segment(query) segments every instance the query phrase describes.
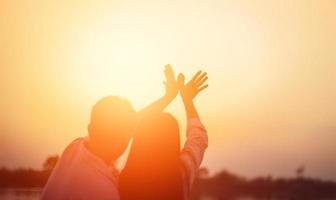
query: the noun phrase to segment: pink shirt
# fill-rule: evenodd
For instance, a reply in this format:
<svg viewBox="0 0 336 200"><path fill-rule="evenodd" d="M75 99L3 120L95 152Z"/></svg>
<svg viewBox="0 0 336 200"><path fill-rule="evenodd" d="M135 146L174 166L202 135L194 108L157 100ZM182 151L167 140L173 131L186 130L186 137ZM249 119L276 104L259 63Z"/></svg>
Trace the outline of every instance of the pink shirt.
<svg viewBox="0 0 336 200"><path fill-rule="evenodd" d="M72 142L65 150L61 158L55 167L43 191L41 199L50 200L72 199L79 200L89 199L116 200L120 200L117 186L117 181L116 170L113 170L113 167L106 165L104 161L99 158L86 149L84 145L85 138L79 138Z"/></svg>

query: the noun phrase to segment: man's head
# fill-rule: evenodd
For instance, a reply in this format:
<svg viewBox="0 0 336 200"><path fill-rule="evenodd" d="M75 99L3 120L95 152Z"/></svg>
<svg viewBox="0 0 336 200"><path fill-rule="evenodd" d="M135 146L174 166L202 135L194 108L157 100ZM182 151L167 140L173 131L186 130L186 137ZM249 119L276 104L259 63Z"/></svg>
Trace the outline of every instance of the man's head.
<svg viewBox="0 0 336 200"><path fill-rule="evenodd" d="M88 126L89 137L91 145L93 145L102 153L109 156L109 159L113 160L118 158L125 150L128 144L131 137L132 132L135 126L136 120L136 112L128 101L119 97L113 96L109 96L103 98L96 103L92 109L91 114L91 120Z"/></svg>

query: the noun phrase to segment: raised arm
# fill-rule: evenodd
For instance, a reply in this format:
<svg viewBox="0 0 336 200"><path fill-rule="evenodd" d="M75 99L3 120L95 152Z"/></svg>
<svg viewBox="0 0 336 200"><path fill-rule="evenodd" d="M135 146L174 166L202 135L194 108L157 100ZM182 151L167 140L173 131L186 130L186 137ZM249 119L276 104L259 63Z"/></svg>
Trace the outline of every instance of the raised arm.
<svg viewBox="0 0 336 200"><path fill-rule="evenodd" d="M205 83L208 78L206 73L199 71L194 76L188 83L181 87L180 91L184 104L186 112L187 118L187 139L185 143L180 157L184 168L183 168L185 184L187 195L189 194L194 180L195 175L203 159L204 153L208 145L208 139L206 130L201 122L196 108L193 101L200 91L201 91L208 87Z"/></svg>
<svg viewBox="0 0 336 200"><path fill-rule="evenodd" d="M165 94L157 100L152 103L144 108L138 112L138 116L140 119L147 115L154 113L163 111L175 98L176 97L181 86L183 85L182 74L179 74L178 78L176 80L175 77L174 72L170 64L167 64L164 71L166 79L166 82L164 82L165 86Z"/></svg>

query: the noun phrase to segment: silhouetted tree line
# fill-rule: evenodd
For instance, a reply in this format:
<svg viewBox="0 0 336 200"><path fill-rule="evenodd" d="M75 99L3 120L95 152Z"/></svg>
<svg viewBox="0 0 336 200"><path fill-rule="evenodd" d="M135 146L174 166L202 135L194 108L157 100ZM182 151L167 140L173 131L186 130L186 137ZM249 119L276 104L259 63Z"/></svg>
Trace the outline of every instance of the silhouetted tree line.
<svg viewBox="0 0 336 200"><path fill-rule="evenodd" d="M255 199L272 200L323 200L336 200L336 182L330 181L325 181L317 179L307 178L302 176L303 170L301 169L297 177L288 179L280 178L274 179L270 176L263 177L259 177L252 179L248 179L231 173L226 171L223 171L212 176L209 176L207 168L201 168L196 177L192 193L192 200L202 200L203 197L209 197L215 200L233 200L245 197L251 197ZM24 169L9 170L4 168L0 169L0 188L33 187L43 187L45 184L52 170L55 166L59 157L57 155L48 157L44 163L42 170Z"/></svg>
<svg viewBox="0 0 336 200"><path fill-rule="evenodd" d="M222 200L232 200L247 197L252 197L253 199L272 200L336 200L336 182L302 177L301 175L295 178L288 178L290 179L280 178L274 179L270 176L263 177L259 177L252 179L247 179L225 171L223 171L211 177L207 176L207 170L203 167L196 178L193 189L192 196L192 200L200 200L204 197L210 197L211 199Z"/></svg>
<svg viewBox="0 0 336 200"><path fill-rule="evenodd" d="M10 170L5 168L1 168L0 171L0 188L4 188L9 187L13 188L20 187L43 187L47 181L47 180L50 175L52 170L55 166L57 162L59 157L56 155L55 156L51 156L47 158L43 164L43 169L41 170L29 169L22 169Z"/></svg>

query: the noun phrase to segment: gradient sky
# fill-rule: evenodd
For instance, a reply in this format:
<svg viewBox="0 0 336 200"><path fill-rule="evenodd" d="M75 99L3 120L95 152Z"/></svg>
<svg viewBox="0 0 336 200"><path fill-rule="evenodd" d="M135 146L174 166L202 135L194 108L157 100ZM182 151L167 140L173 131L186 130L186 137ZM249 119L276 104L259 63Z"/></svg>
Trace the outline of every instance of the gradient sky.
<svg viewBox="0 0 336 200"><path fill-rule="evenodd" d="M204 123L208 129L210 140L209 146L203 165L208 167L213 173L225 169L249 177L260 175L294 176L297 167L305 164L307 176L336 180L336 0L271 0L155 1L88 1L62 0L58 1L30 0L9 0L0 2L0 92L0 166L40 168L45 158L49 155L61 153L67 144L77 137L85 136L91 106L100 98L107 95L120 95L129 99L138 110L163 94L163 66L170 62L177 72L185 72L188 78L199 69L208 71L210 87L196 100ZM176 116L181 125L181 131L185 131L185 118L181 102L178 97L168 109Z"/></svg>

